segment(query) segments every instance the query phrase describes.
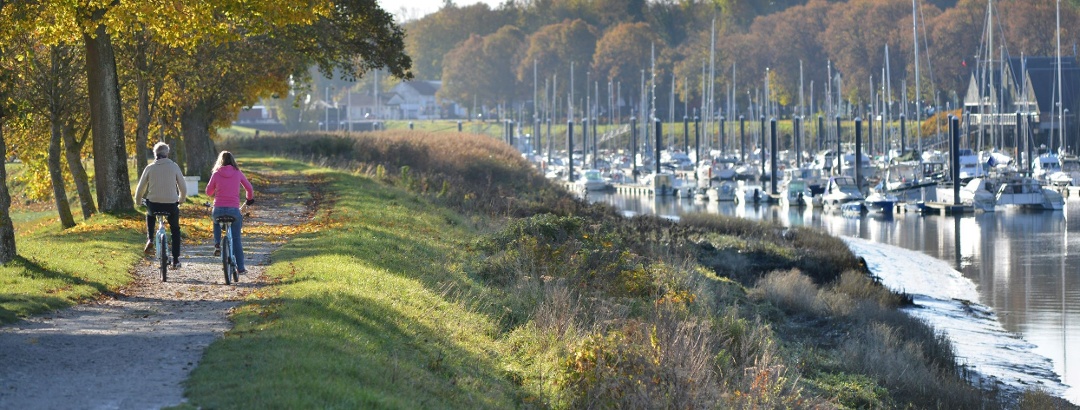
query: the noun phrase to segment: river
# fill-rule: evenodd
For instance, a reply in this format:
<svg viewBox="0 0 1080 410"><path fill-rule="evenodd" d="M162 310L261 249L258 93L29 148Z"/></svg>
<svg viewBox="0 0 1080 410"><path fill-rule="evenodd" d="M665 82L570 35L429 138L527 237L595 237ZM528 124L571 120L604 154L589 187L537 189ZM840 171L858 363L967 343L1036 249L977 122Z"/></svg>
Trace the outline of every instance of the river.
<svg viewBox="0 0 1080 410"><path fill-rule="evenodd" d="M934 314L917 313L951 336L961 358L978 370L1019 387L1041 384L1046 390L1080 405L1080 350L1069 356L1068 345L1080 343L1080 249L1080 199L1067 199L1065 211L1037 212L1008 209L959 217L929 216L902 213L891 217L873 216L851 217L818 210L791 210L778 206L741 206L730 203L702 203L689 199L589 193L589 200L611 204L627 214L656 214L670 218L700 211L777 222L787 226L811 226L848 239L849 244L856 253L866 257L875 273L889 275L886 285L916 294L916 302L933 310ZM961 305L961 298L989 307L982 319L968 314L961 322L950 311ZM941 291L941 280L951 272L967 278L970 290ZM891 245L915 252L889 252ZM922 255L930 257L931 262L912 263Z"/></svg>

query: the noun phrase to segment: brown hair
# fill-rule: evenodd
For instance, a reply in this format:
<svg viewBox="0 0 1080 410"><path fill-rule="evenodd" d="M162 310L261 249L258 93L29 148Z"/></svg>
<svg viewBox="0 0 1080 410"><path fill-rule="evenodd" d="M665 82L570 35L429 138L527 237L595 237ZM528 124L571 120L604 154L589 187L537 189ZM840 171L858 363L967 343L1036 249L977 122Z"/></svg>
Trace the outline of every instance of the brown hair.
<svg viewBox="0 0 1080 410"><path fill-rule="evenodd" d="M230 165L239 171L239 168L232 153L228 151L222 151L219 155L213 168L213 172L217 172L222 166Z"/></svg>

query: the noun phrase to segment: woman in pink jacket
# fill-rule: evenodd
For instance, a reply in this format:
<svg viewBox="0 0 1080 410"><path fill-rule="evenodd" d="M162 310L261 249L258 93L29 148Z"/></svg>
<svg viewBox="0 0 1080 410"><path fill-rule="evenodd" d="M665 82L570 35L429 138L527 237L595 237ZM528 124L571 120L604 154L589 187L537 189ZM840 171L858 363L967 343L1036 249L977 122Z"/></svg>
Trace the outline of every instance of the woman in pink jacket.
<svg viewBox="0 0 1080 410"><path fill-rule="evenodd" d="M232 153L228 151L222 151L219 155L209 181L206 186L206 195L214 198L212 218L228 215L236 218L231 227L233 241L232 246L236 260L238 272L242 274L246 272L241 236L242 218L240 211L240 192L241 185L246 192L246 205L250 205L254 202L252 186L245 176L240 170ZM221 229L217 223L212 223L215 246L215 256L220 255Z"/></svg>

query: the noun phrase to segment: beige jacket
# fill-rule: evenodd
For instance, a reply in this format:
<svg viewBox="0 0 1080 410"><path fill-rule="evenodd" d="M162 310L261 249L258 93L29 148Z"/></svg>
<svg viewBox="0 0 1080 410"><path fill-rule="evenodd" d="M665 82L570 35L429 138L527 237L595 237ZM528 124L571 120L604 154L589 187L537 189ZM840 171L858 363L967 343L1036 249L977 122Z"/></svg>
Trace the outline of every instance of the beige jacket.
<svg viewBox="0 0 1080 410"><path fill-rule="evenodd" d="M171 203L184 202L187 196L186 185L182 172L177 164L167 158L155 160L145 168L137 184L135 195L136 204L142 203L141 199L145 197L148 201L156 203Z"/></svg>

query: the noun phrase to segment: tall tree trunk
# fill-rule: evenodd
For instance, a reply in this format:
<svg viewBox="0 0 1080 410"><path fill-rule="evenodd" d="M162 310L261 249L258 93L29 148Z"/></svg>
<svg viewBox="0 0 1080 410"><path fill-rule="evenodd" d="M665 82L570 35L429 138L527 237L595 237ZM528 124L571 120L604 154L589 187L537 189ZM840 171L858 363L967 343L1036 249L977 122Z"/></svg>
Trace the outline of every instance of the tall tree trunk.
<svg viewBox="0 0 1080 410"><path fill-rule="evenodd" d="M70 228L75 226L66 192L62 169L61 154L62 124L58 114L53 112L50 119L51 125L51 136L48 151L48 157L47 161L50 178L53 188L53 194L55 201L61 224L64 229Z"/></svg>
<svg viewBox="0 0 1080 410"><path fill-rule="evenodd" d="M7 180L6 166L0 166L0 264L5 264L14 259L17 255L15 236L12 220L10 216L10 212L11 198L6 184ZM6 162L7 154L3 131L5 112L2 104L6 100L6 96L0 94L0 161Z"/></svg>
<svg viewBox="0 0 1080 410"><path fill-rule="evenodd" d="M81 141L77 141L75 137L75 125L69 122L63 129L63 144L69 169L75 183L81 207L83 218L88 219L97 211L93 199L92 191L88 180L88 176L82 163L82 148L85 143L89 129L86 130Z"/></svg>
<svg viewBox="0 0 1080 410"><path fill-rule="evenodd" d="M211 116L205 103L200 102L185 108L180 117L181 129L183 136L183 143L185 147L186 175L199 175L204 181L209 179L213 162L216 154L214 145L210 137Z"/></svg>
<svg viewBox="0 0 1080 410"><path fill-rule="evenodd" d="M114 51L110 36L106 31L104 25L99 25L93 36L84 33L84 41L86 48L86 64L91 126L93 133L94 163L98 208L103 212L115 213L133 210L134 206L129 180L120 95Z"/></svg>
<svg viewBox="0 0 1080 410"><path fill-rule="evenodd" d="M148 76L149 68L147 63L146 50L146 32L140 33L139 45L136 47L135 62L135 69L137 93L137 102L138 106L135 149L135 153L137 164L137 169L141 171L148 165L148 138L150 118L151 116L149 104L149 85Z"/></svg>

